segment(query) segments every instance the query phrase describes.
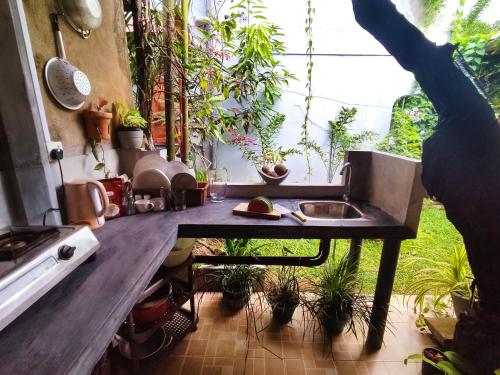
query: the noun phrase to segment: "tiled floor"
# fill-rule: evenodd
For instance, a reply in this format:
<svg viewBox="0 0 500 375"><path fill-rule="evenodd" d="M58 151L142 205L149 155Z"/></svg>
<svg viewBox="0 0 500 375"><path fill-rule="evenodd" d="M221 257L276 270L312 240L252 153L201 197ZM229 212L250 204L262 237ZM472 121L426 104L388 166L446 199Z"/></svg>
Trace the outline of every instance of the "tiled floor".
<svg viewBox="0 0 500 375"><path fill-rule="evenodd" d="M200 321L198 330L190 335L174 349L171 354L162 358L156 367L154 375L205 375L212 374L223 375L227 374L266 375L310 375L359 374L386 375L419 374L421 365L415 362L405 366L402 361L407 355L421 351L423 347L432 345L432 340L426 335L419 332L414 325L414 317L402 304L401 298L394 297L390 315L392 332L386 332L385 345L381 350L370 354L363 350L362 337L359 341L351 335L344 334L334 339L333 343L325 349L322 338L318 334L314 334L310 323L305 323L301 312L297 311L291 324L280 328L270 326L261 331L257 338L253 327L247 335L247 322L245 309L233 315L222 310L220 293L204 295L199 308ZM271 320L268 312L256 313L257 326L260 330Z"/></svg>

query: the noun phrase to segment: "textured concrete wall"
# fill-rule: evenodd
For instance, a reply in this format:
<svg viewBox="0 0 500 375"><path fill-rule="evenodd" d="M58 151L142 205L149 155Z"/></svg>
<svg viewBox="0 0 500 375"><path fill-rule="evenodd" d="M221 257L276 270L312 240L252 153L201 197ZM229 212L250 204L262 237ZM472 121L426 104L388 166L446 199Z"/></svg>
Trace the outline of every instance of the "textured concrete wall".
<svg viewBox="0 0 500 375"><path fill-rule="evenodd" d="M64 40L67 58L71 63L87 74L92 85L92 92L84 108L88 106L92 100L102 97L106 98L109 102L116 101L132 104L132 92L124 25L122 0L106 0L100 2L103 9L103 23L101 27L93 31L89 39L84 40L61 18L60 25ZM86 154L90 151L86 147L85 131L81 119L81 111L68 111L57 104L52 98L42 78L44 65L47 60L56 55L55 41L51 28L49 14L57 9L57 1L23 0L36 67L42 92L45 110L52 140L62 141L66 157Z"/></svg>

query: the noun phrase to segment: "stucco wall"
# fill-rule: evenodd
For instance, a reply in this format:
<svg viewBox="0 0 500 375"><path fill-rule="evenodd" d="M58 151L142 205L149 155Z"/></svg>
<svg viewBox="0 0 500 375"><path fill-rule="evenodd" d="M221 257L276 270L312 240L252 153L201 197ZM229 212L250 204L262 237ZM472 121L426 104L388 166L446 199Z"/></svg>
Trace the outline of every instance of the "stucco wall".
<svg viewBox="0 0 500 375"><path fill-rule="evenodd" d="M93 31L89 39L83 40L61 17L60 26L64 40L67 58L71 63L87 74L92 86L92 91L84 108L88 106L92 100L96 100L100 97L106 98L109 102L116 101L132 104L132 93L127 49L125 35L122 4L121 0L106 0L101 2L103 13L103 23L101 27ZM42 92L44 106L50 133L51 139L62 142L65 152L65 157L77 156L89 153L86 141L84 128L81 120L81 111L69 111L58 105L52 98L42 79L44 65L47 60L56 55L55 41L50 22L49 14L57 9L57 1L23 0L33 53ZM108 149L112 146L106 145Z"/></svg>

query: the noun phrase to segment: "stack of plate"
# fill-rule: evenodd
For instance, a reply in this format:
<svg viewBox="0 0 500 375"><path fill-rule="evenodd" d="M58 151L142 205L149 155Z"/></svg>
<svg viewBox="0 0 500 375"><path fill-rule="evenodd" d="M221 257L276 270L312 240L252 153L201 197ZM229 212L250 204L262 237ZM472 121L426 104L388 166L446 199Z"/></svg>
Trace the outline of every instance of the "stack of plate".
<svg viewBox="0 0 500 375"><path fill-rule="evenodd" d="M133 189L158 189L162 187L167 190L181 190L194 189L198 186L193 173L189 169L186 165L178 161L172 161L168 162L159 155L148 155L138 160L134 168L133 175L134 176L132 184Z"/></svg>

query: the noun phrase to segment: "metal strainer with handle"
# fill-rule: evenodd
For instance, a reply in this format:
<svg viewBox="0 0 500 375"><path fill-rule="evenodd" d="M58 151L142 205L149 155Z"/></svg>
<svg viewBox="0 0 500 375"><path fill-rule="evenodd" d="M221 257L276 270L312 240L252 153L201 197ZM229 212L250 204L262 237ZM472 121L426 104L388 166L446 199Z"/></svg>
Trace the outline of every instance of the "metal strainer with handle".
<svg viewBox="0 0 500 375"><path fill-rule="evenodd" d="M65 108L72 110L80 109L84 104L87 97L91 91L91 85L87 76L81 71L72 65L67 61L61 32L59 28L58 19L58 14L53 13L50 15L53 30L55 35L58 57L51 58L45 63L44 74L45 80L49 90L56 101Z"/></svg>

